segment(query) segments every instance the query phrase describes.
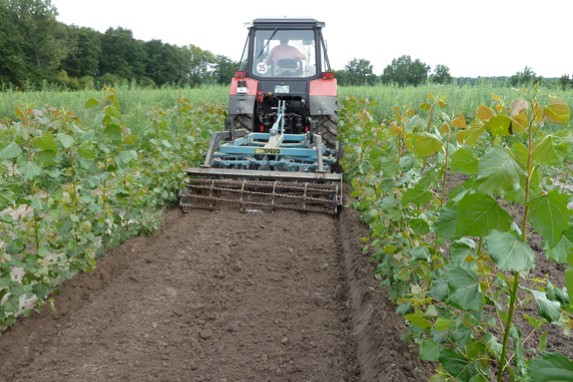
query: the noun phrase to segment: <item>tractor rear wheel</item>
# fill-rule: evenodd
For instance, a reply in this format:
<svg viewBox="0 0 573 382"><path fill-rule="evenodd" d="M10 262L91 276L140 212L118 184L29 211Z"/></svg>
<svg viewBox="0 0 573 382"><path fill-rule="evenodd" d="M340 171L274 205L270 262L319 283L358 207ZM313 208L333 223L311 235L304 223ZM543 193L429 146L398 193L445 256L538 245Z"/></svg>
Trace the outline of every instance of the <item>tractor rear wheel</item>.
<svg viewBox="0 0 573 382"><path fill-rule="evenodd" d="M331 115L322 115L314 117L318 124L318 133L322 138L323 142L327 147L332 149L336 148L337 136L337 132L338 116L335 114Z"/></svg>
<svg viewBox="0 0 573 382"><path fill-rule="evenodd" d="M234 115L230 115L226 121L228 125L226 128L229 129L233 128L234 129L245 129L250 132L254 131L253 130L253 116L249 114L238 114Z"/></svg>

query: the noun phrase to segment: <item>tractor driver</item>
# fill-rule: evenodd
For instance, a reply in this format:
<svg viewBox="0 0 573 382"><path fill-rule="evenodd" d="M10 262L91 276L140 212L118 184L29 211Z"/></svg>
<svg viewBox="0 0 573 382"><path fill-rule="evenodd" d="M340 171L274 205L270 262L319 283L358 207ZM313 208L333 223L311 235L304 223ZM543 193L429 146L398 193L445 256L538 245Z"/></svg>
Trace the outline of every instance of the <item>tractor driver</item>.
<svg viewBox="0 0 573 382"><path fill-rule="evenodd" d="M306 59L306 55L300 51L295 47L288 45L289 39L285 37L280 37L280 44L272 49L271 50L265 61L266 64L275 67L280 60L287 59L294 60L298 61Z"/></svg>

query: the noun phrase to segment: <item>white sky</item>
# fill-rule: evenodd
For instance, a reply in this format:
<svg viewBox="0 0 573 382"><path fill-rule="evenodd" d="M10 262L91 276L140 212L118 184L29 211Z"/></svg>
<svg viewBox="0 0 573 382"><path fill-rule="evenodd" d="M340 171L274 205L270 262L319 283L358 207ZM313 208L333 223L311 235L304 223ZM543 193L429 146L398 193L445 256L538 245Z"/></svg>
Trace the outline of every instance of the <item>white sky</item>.
<svg viewBox="0 0 573 382"><path fill-rule="evenodd" d="M330 63L335 70L340 70L354 58L369 60L377 76L394 59L406 54L429 65L433 70L437 64L446 65L454 77L509 76L523 70L526 65L543 77L559 77L564 74L573 75L573 52L571 48L573 4L572 0L411 0L377 1L355 0L351 1L297 0L280 1L272 0L95 0L51 0L59 13L58 19L67 24L90 27L103 33L108 27L123 27L132 31L136 39L147 41L154 39L180 46L192 44L216 54L225 55L237 62L240 58L247 33L244 23L259 17L312 17L326 23L323 33L328 42Z"/></svg>

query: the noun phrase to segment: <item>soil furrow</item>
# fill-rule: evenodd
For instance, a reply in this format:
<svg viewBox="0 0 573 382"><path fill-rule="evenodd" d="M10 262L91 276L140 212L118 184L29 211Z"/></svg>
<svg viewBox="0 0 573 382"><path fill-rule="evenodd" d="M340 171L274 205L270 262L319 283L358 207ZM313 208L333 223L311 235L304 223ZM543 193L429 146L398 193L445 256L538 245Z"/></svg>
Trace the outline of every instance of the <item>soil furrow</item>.
<svg viewBox="0 0 573 382"><path fill-rule="evenodd" d="M424 370L417 362L415 354L399 339L401 321L376 285L368 258L360 253L360 227L355 213L344 211L339 219L330 216L289 211L243 213L236 210L220 211L195 210L184 216L177 210L167 211L162 229L153 236L131 239L99 261L95 271L80 275L61 286L61 295L55 296L56 311L44 308L42 313L20 321L0 337L0 381L6 381L282 381L348 381L423 380Z"/></svg>

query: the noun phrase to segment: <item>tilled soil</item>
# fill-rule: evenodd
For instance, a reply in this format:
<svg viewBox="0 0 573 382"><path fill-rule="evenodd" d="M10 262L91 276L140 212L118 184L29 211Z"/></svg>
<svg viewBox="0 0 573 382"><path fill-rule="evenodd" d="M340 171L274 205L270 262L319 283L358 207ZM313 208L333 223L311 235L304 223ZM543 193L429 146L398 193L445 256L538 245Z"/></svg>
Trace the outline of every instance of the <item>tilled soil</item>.
<svg viewBox="0 0 573 382"><path fill-rule="evenodd" d="M360 237L366 234L354 211L345 208L339 217L286 211L246 213L231 209L215 211L195 210L185 215L175 209L166 211L162 228L154 235L130 240L100 260L95 271L78 276L61 286L61 294L55 297L56 311L45 307L40 314L22 320L0 336L0 381L211 381L215 382L258 381L348 381L423 381L428 379L432 366L418 361L416 350L402 341L403 323L373 276L369 255L362 255Z"/></svg>

